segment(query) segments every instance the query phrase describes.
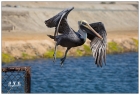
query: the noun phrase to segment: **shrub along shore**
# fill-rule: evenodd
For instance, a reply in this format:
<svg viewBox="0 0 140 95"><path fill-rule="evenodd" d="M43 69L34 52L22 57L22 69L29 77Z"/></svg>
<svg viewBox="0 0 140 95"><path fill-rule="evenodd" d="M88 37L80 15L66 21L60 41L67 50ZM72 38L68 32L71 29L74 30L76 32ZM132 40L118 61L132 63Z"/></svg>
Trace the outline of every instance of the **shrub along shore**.
<svg viewBox="0 0 140 95"><path fill-rule="evenodd" d="M30 60L42 58L53 58L54 48L55 47L50 47L43 51L46 51L44 52L40 53L39 48L41 48L40 49L43 47L33 47L30 43L30 46L28 42L28 44L24 45L26 44L22 45L24 46L24 50L23 47L20 51L20 47L16 46L18 47L13 47L11 44L11 46L4 49L4 52L2 52L2 63L10 63L17 60ZM138 40L134 38L130 38L132 39L121 41L122 42L113 41L113 40L107 43L107 54L113 54L129 52L138 52ZM73 48L69 51L67 56L77 56L75 57L84 56L91 56L92 54L91 50L88 42L87 43L81 46L74 48ZM59 45L57 52L57 58L59 58L63 57L64 53L66 49L60 46ZM45 48L45 45L41 43L39 44L43 45Z"/></svg>

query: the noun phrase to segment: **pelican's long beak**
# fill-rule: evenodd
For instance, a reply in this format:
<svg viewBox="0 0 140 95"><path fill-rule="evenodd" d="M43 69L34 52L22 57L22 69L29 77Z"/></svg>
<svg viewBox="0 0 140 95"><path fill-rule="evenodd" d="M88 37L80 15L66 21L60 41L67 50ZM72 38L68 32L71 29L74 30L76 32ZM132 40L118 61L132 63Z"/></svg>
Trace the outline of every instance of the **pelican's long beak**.
<svg viewBox="0 0 140 95"><path fill-rule="evenodd" d="M81 24L85 27L92 31L94 34L102 40L103 40L102 36L93 29L85 20L82 21L77 23ZM85 25L82 24L83 22L84 24Z"/></svg>
<svg viewBox="0 0 140 95"><path fill-rule="evenodd" d="M98 33L88 24L87 25L91 31L95 33L100 39L101 37L101 40L103 40L102 36Z"/></svg>

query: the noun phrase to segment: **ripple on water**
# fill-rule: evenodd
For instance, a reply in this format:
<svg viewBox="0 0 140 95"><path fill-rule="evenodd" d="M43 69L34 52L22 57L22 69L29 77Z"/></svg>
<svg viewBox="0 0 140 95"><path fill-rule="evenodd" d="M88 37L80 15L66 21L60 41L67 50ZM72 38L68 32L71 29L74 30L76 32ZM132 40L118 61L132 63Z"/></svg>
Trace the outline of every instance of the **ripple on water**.
<svg viewBox="0 0 140 95"><path fill-rule="evenodd" d="M31 66L31 92L34 93L138 93L138 53L123 53L125 54L121 54L107 55L107 65L102 67L103 68L98 68L94 63L93 57L91 56L81 57L77 58L73 57L68 57L65 62L63 67L60 66L60 59L57 59L55 65L52 60L53 59L44 59L29 61L20 61L14 62L11 64L4 64L1 66Z"/></svg>

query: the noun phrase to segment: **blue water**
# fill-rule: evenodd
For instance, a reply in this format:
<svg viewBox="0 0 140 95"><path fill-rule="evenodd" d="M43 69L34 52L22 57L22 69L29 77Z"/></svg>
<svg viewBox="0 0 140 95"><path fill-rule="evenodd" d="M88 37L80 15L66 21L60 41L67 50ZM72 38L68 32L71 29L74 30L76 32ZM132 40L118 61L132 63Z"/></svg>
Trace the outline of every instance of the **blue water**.
<svg viewBox="0 0 140 95"><path fill-rule="evenodd" d="M108 63L102 67L103 68L98 67L94 64L94 60L92 56L80 57L74 58L76 57L68 57L65 62L63 66L64 67L60 67L60 59L57 59L56 63L54 64L52 60L53 59L42 59L30 61L18 61L11 64L4 64L2 65L3 67L8 66L31 66L31 93L138 93L138 53L123 53L125 54L121 54L107 55L107 59L106 63Z"/></svg>

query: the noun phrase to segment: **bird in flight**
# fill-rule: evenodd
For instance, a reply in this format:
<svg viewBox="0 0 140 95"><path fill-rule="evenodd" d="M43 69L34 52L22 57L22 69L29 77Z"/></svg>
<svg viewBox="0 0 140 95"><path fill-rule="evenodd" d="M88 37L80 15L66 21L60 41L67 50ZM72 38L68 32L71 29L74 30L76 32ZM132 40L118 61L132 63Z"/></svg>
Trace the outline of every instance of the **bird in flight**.
<svg viewBox="0 0 140 95"><path fill-rule="evenodd" d="M66 51L65 52L64 56L61 60L61 66L62 66L66 58L68 51L73 47L75 47L83 45L86 41L87 37L91 42L90 41L90 46L94 59L95 57L95 64L98 66L102 67L103 63L106 63L106 48L107 40L106 38L107 34L103 23L101 22L99 22L88 24L88 22L84 20L78 21L79 29L76 33L69 25L67 21L67 17L70 12L70 11L74 9L74 7L69 8L65 9L56 15L49 19L45 21L46 26L50 28L55 27L55 31L53 36L51 35L47 35L56 42L55 47L54 53L53 55L54 59L54 63L56 59L57 46L60 45L63 47L67 47Z"/></svg>

